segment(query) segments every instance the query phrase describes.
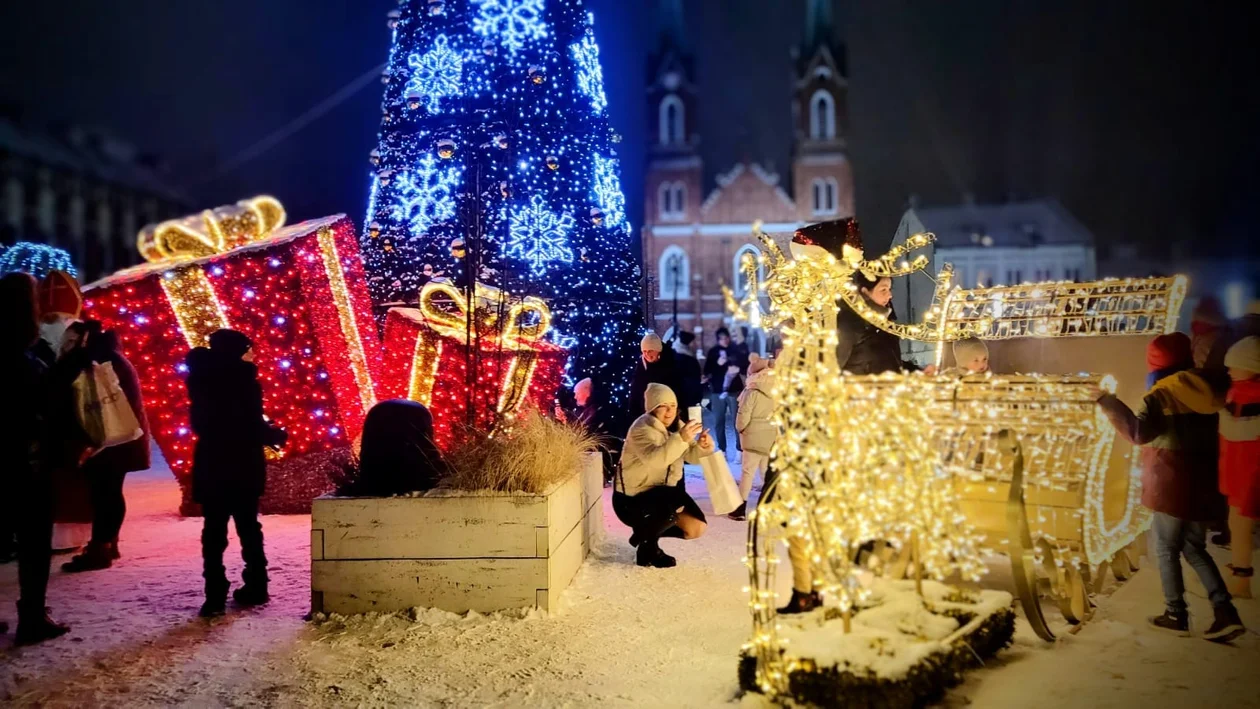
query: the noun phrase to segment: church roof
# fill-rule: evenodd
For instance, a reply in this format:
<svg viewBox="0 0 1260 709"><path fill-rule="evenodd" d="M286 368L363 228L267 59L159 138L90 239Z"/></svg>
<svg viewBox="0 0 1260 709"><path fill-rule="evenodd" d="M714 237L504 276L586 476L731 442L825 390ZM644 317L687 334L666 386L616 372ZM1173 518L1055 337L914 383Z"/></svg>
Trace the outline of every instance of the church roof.
<svg viewBox="0 0 1260 709"><path fill-rule="evenodd" d="M921 208L915 210L926 229L937 236L937 248L984 247L1032 247L1044 245L1078 245L1093 246L1093 234L1054 198L1042 198L1033 200L988 205L966 204Z"/></svg>

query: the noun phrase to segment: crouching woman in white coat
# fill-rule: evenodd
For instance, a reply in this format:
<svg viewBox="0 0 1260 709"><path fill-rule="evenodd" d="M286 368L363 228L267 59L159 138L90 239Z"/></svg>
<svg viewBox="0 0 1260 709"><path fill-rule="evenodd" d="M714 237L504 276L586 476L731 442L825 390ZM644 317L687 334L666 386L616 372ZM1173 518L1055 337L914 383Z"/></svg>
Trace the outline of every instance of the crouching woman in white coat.
<svg viewBox="0 0 1260 709"><path fill-rule="evenodd" d="M676 560L661 550L657 541L663 536L693 539L702 536L707 526L704 514L696 503L677 483L682 479L684 462L696 464L701 458L716 452L711 438L697 421L679 426L677 398L669 387L652 382L645 391L645 413L634 422L627 433L613 497L613 509L618 518L634 531L629 543L637 547L636 564L666 569L675 566Z"/></svg>

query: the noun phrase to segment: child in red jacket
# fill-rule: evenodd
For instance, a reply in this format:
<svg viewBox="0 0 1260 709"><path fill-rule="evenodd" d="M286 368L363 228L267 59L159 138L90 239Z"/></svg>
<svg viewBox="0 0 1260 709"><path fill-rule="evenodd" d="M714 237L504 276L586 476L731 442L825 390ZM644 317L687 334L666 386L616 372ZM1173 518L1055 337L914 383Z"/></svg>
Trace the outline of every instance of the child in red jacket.
<svg viewBox="0 0 1260 709"><path fill-rule="evenodd" d="M1260 517L1260 336L1241 339L1229 349L1224 359L1232 382L1220 420L1220 447L1219 474L1220 490L1229 499L1229 524L1232 540L1232 563L1226 566L1232 574L1227 585L1232 596L1251 599L1252 553L1252 531L1255 520Z"/></svg>

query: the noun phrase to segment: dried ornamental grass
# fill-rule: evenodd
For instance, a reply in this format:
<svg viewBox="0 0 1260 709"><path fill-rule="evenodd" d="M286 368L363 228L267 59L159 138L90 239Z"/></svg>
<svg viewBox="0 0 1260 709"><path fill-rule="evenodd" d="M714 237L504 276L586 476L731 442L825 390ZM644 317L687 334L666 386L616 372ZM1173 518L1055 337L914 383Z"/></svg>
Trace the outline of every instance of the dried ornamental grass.
<svg viewBox="0 0 1260 709"><path fill-rule="evenodd" d="M542 494L580 469L587 453L597 449L598 443L585 429L552 420L534 410L521 413L509 426L491 433L480 431L468 431L446 457L452 473L441 482L441 487L466 491L488 491Z"/></svg>

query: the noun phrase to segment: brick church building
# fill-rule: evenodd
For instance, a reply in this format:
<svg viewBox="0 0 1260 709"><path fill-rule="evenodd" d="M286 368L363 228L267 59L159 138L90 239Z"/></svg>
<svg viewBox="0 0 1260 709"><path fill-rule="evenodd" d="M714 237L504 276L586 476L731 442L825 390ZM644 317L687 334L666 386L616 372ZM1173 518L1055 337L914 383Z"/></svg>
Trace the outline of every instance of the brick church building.
<svg viewBox="0 0 1260 709"><path fill-rule="evenodd" d="M760 248L750 233L753 221L762 220L765 230L785 243L798 226L854 214L852 171L846 154L847 94L843 45L834 39L830 0L809 0L804 42L791 53L794 80L792 110L794 127L791 172L788 182L759 164L740 162L721 166L714 184L706 184L696 125L697 112L702 111L695 79L695 58L685 48L680 0L662 1L662 30L657 51L649 57L647 96L650 146L645 189L645 213L642 231L649 322L659 334L671 335L676 315L678 329L696 332L699 342L711 345L714 330L732 321L725 309L721 285L730 286L741 299L747 294L747 282L738 267L745 253L759 256ZM755 350L765 348L765 340L758 328L749 329L749 343Z"/></svg>

